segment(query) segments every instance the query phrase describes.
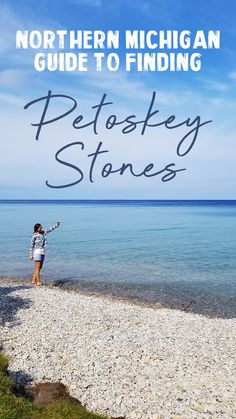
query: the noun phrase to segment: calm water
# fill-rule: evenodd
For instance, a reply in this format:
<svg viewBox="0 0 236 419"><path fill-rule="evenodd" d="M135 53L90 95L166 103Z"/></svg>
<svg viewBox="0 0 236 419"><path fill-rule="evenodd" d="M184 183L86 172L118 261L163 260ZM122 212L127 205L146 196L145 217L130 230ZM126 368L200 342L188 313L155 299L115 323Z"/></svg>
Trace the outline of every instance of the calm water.
<svg viewBox="0 0 236 419"><path fill-rule="evenodd" d="M83 289L142 299L151 302L158 301L174 307L184 307L189 305L193 311L219 314L226 317L235 316L236 302L236 201L0 201L0 249L1 259L0 276L29 278L34 264L28 260L29 249L33 225L38 221L47 228L59 219L62 223L58 229L48 235L48 245L46 259L42 274L44 280L49 279L67 281L72 286L78 286Z"/></svg>

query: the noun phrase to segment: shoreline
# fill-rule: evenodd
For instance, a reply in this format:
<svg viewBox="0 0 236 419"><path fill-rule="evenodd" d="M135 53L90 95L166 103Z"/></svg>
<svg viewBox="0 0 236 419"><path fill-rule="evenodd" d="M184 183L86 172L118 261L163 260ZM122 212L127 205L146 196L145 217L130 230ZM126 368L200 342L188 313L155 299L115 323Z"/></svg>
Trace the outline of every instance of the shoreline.
<svg viewBox="0 0 236 419"><path fill-rule="evenodd" d="M154 303L149 302L138 299L109 294L104 293L96 291L88 291L81 289L78 287L71 287L65 284L67 282L59 281L48 280L42 283L44 287L51 289L56 289L64 291L70 293L74 293L83 296L99 298L113 302L122 302L129 305L136 305L140 307L156 309L168 308L171 309L170 307L166 307L158 302ZM7 277L7 278L0 277L0 287L1 283L22 285L23 284L29 286L33 288L30 283L30 278L29 280L25 279L20 279ZM60 283L63 282L63 284Z"/></svg>
<svg viewBox="0 0 236 419"><path fill-rule="evenodd" d="M123 284L106 283L105 284L93 281L91 282L83 280L55 280L44 278L43 285L50 288L56 288L86 296L93 296L106 299L109 301L120 301L129 304L148 308L159 309L163 308L202 315L208 318L218 318L227 319L236 318L236 301L233 296L226 301L219 296L218 298L205 295L203 290L201 293L195 293L191 291L189 293L176 293L176 286L167 283L166 289L163 290L163 286L160 286L159 295L153 299L143 293L134 293L131 288L129 290L121 288ZM5 277L0 275L0 282L7 281L14 283L30 285L31 278L23 278Z"/></svg>
<svg viewBox="0 0 236 419"><path fill-rule="evenodd" d="M76 398L89 410L114 417L122 416L128 419L149 419L177 417L182 419L197 418L236 418L236 406L235 402L236 376L234 372L236 363L236 319L209 318L202 315L164 308L155 309L99 296L88 295L48 286L37 288L18 280L13 280L0 281L0 311L3 315L1 330L3 349L10 358L10 374L18 384L45 382L61 382L66 385L72 397Z"/></svg>

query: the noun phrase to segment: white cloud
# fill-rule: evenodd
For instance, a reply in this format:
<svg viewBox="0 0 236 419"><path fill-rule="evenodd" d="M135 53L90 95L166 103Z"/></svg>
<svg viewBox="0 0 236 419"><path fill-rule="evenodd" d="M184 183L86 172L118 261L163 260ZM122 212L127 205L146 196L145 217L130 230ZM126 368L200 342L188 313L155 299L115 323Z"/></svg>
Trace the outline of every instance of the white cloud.
<svg viewBox="0 0 236 419"><path fill-rule="evenodd" d="M103 71L102 73L96 72L90 73L85 75L83 80L88 86L97 88L98 89L103 89L104 91L108 91L116 95L124 97L128 99L135 100L150 100L152 90L157 90L158 102L164 105L171 103L175 105L179 104L179 100L180 96L179 92L171 92L166 90L164 91L158 88L154 89L147 86L145 79L136 78L135 79L133 73L131 78L128 73L122 72L112 73ZM189 100L191 95L187 92L181 94L181 100L185 101Z"/></svg>
<svg viewBox="0 0 236 419"><path fill-rule="evenodd" d="M6 103L10 105L14 105L22 107L24 104L24 100L15 95L7 93L0 93L0 102Z"/></svg>
<svg viewBox="0 0 236 419"><path fill-rule="evenodd" d="M230 78L236 81L236 71L235 71L231 73L229 75Z"/></svg>
<svg viewBox="0 0 236 419"><path fill-rule="evenodd" d="M24 85L27 80L28 75L27 71L11 69L7 69L0 72L0 86L6 88L13 88L18 87Z"/></svg>
<svg viewBox="0 0 236 419"><path fill-rule="evenodd" d="M2 4L0 4L0 25L1 29L0 46L0 56L4 56L6 54L10 54L14 50L15 46L14 38L15 30L21 23L20 21L9 8Z"/></svg>
<svg viewBox="0 0 236 419"><path fill-rule="evenodd" d="M229 86L225 83L220 82L212 80L204 80L204 84L210 89L221 93L225 92L229 90Z"/></svg>

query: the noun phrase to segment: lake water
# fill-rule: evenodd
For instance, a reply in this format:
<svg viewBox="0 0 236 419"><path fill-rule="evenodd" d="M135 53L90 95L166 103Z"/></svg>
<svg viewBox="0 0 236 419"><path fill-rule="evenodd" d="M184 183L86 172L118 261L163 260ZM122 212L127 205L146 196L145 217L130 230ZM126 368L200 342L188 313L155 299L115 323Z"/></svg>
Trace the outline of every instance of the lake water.
<svg viewBox="0 0 236 419"><path fill-rule="evenodd" d="M0 243L1 259L0 276L30 278L34 264L28 260L28 256L33 227L36 222L41 223L45 229L61 219L61 226L48 235L48 244L46 258L42 273L42 280L66 281L68 285L89 291L95 291L152 302L159 302L177 308L190 307L193 311L229 317L236 315L236 201L28 201L0 201L1 239Z"/></svg>

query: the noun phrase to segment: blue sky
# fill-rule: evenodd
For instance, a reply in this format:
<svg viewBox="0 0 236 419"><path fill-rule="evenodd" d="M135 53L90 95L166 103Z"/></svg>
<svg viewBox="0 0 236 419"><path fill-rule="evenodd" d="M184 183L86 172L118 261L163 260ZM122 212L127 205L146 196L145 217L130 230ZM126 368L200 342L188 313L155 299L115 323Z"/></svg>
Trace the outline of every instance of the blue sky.
<svg viewBox="0 0 236 419"><path fill-rule="evenodd" d="M1 167L0 198L49 198L53 199L72 198L77 199L122 198L183 199L235 199L236 168L235 163L236 150L235 139L235 111L236 65L234 21L236 6L234 1L206 1L159 0L147 1L115 0L111 2L99 0L37 1L20 1L0 1L0 82L1 132L0 161ZM93 30L119 30L122 37L125 30L189 30L193 34L198 30L221 30L221 49L201 50L202 69L198 72L138 72L134 70L126 73L123 64L117 72L97 72L89 66L88 72L38 72L34 69L33 62L36 50L17 50L15 46L15 30ZM156 91L155 110L159 110L155 122L161 122L174 114L178 122L192 120L199 115L202 121L213 121L200 128L195 144L186 156L178 156L176 152L177 145L190 128L184 125L172 130L162 127L148 128L143 136L139 126L131 134L123 135L119 126L107 131L105 124L107 117L115 113L120 121L134 113L139 121L144 119L154 91ZM46 95L49 89L55 94L66 95L74 98L78 104L74 112L56 122L43 127L39 141L35 141L36 128L30 125L38 122L42 111L42 103L36 104L24 111L24 105L35 99ZM112 163L114 170L120 168L123 163L132 163L134 173L140 173L152 162L157 173L173 162L177 169L187 169L177 173L174 179L163 183L161 175L150 177L135 177L127 172L122 176L116 172L105 178L101 174L103 167L107 162ZM80 130L74 129L71 123L81 113L88 123L94 116L93 106L99 103L104 92L113 104L104 108L98 122L98 135L94 134L91 126ZM59 149L74 142L84 143L84 151L79 144L69 147L60 154L61 159L74 166L79 167L83 174L83 179L75 185L67 188L49 188L45 183L46 179L52 185L63 185L75 182L80 176L78 170L55 161L55 155ZM87 156L94 153L100 141L107 152L100 155L94 167L92 184L89 180L89 170L92 158ZM48 117L54 117L64 112L68 103L56 99L48 110ZM122 41L118 53L124 63L124 46Z"/></svg>

